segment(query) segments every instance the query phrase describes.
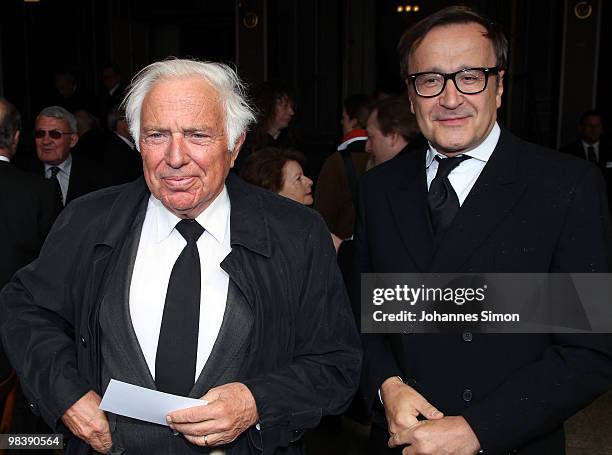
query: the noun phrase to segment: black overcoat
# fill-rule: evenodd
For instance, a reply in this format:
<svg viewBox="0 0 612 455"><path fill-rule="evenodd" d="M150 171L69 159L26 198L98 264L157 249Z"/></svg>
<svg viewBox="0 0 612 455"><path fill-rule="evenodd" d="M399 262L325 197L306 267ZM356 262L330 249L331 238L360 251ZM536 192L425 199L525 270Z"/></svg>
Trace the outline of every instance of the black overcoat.
<svg viewBox="0 0 612 455"><path fill-rule="evenodd" d="M442 241L436 247L428 217L425 150L400 156L373 169L362 178L356 238L360 270L364 272L397 273L445 272L454 273L505 273L610 272L610 228L604 182L598 169L587 162L524 142L503 128L497 146ZM362 390L367 403L373 403L384 379L398 375L412 385L431 403L447 415L463 415L475 432L487 454L559 454L564 452L562 425L566 419L612 386L612 341L610 335L496 334L459 333L451 334L364 335L364 364Z"/></svg>
<svg viewBox="0 0 612 455"><path fill-rule="evenodd" d="M261 431L251 428L225 451L229 454L262 453L256 446L262 446L264 454L274 454L280 448L290 446L284 453L301 453L300 445L290 445L308 428L315 427L323 415L343 412L356 390L361 362L361 347L340 274L330 236L322 219L312 210L262 189L250 186L231 174L226 181L231 205L231 252L221 265L249 304L253 320L247 359L236 379L248 385L256 400ZM89 194L69 204L56 222L37 260L20 271L0 296L1 326L2 339L34 411L39 412L52 427L61 430L61 415L90 389L103 393L100 377L100 338L98 316L109 270L113 269L127 231L149 193L143 178L134 182ZM69 444L67 453L87 453L90 449L74 437Z"/></svg>

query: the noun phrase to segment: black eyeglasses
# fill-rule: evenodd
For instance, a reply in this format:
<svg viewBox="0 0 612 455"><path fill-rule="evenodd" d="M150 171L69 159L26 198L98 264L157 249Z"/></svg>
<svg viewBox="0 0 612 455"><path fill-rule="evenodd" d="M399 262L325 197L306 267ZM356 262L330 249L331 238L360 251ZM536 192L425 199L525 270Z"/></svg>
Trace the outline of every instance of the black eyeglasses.
<svg viewBox="0 0 612 455"><path fill-rule="evenodd" d="M47 134L48 134L50 138L56 140L60 139L63 135L65 135L76 134L72 132L64 132L57 130L46 130L38 129L34 131L34 133L35 138L40 139L44 138Z"/></svg>
<svg viewBox="0 0 612 455"><path fill-rule="evenodd" d="M497 75L499 72L499 67L480 68L473 68L463 69L453 73L423 72L407 75L412 82L415 91L419 96L427 98L435 97L441 94L444 90L448 79L452 80L455 86L460 93L469 95L481 93L486 89L488 81L490 75Z"/></svg>

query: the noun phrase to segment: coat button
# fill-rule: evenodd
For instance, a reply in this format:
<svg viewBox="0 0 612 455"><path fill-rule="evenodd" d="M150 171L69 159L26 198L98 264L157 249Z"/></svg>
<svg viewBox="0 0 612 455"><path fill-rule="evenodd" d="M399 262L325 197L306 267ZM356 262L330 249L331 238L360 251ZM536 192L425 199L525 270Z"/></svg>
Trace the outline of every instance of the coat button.
<svg viewBox="0 0 612 455"><path fill-rule="evenodd" d="M472 399L473 398L473 394L471 390L469 389L465 389L462 394L462 399L466 402L470 402Z"/></svg>
<svg viewBox="0 0 612 455"><path fill-rule="evenodd" d="M462 334L462 337L463 341L468 342L472 341L473 340L473 336L472 332L468 331L464 331Z"/></svg>
<svg viewBox="0 0 612 455"><path fill-rule="evenodd" d="M87 347L86 339L83 337L81 337L80 340L83 347Z"/></svg>

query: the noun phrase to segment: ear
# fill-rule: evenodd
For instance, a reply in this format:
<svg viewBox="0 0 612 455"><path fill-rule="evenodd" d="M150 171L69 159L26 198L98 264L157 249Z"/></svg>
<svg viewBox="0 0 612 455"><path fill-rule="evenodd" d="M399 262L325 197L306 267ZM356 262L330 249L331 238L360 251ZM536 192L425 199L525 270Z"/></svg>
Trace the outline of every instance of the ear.
<svg viewBox="0 0 612 455"><path fill-rule="evenodd" d="M400 140L401 136L396 132L391 132L388 136L390 145L394 148L397 146Z"/></svg>
<svg viewBox="0 0 612 455"><path fill-rule="evenodd" d="M73 148L77 143L79 139L79 137L77 133L74 133L70 135L70 148Z"/></svg>
<svg viewBox="0 0 612 455"><path fill-rule="evenodd" d="M19 142L20 136L20 132L21 131L17 130L14 136L13 140L13 144L15 148L16 148Z"/></svg>
<svg viewBox="0 0 612 455"><path fill-rule="evenodd" d="M233 149L230 153L231 153L231 157L230 168L233 168L241 148L245 140L246 136L246 132L245 130L237 139Z"/></svg>
<svg viewBox="0 0 612 455"><path fill-rule="evenodd" d="M496 106L498 109L501 105L501 103L503 92L503 78L505 74L505 70L501 70L498 74L497 79L496 100Z"/></svg>

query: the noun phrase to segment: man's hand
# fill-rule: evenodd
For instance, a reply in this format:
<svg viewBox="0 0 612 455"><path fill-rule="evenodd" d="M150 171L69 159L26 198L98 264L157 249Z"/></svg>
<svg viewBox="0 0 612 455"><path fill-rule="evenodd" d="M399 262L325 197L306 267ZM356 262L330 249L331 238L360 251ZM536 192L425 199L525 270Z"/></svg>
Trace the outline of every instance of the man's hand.
<svg viewBox="0 0 612 455"><path fill-rule="evenodd" d="M443 414L427 401L424 397L411 387L405 384L398 377L391 377L384 381L380 389L385 412L389 427L389 433L392 435L406 429L410 428L420 421L416 418L420 415L430 420L434 420L444 418Z"/></svg>
<svg viewBox="0 0 612 455"><path fill-rule="evenodd" d="M396 447L408 444L402 451L402 455L475 455L480 449L480 444L477 437L465 419L460 416L450 416L439 420L429 421L421 421L410 428L393 434L389 440L389 447Z"/></svg>
<svg viewBox="0 0 612 455"><path fill-rule="evenodd" d="M194 407L172 412L168 416L168 422L172 429L183 434L187 440L194 444L202 446L213 446L226 444L232 442L243 432L258 421L258 414L255 400L249 389L243 383L229 383L209 390L201 399L208 401L207 405Z"/></svg>
<svg viewBox="0 0 612 455"><path fill-rule="evenodd" d="M101 401L100 395L93 391L89 391L68 409L62 417L62 421L74 435L80 438L92 447L96 452L105 453L112 447L112 441L110 433L108 421L104 412L98 408Z"/></svg>

